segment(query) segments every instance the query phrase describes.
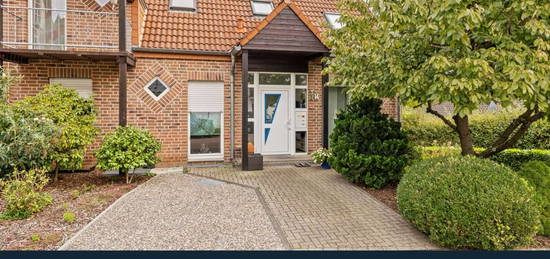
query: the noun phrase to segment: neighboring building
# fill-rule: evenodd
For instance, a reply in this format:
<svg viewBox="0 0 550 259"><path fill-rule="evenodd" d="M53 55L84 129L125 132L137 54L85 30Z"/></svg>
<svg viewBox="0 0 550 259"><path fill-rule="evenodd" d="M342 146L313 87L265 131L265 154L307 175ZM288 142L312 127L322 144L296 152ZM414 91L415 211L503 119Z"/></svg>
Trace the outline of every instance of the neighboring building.
<svg viewBox="0 0 550 259"><path fill-rule="evenodd" d="M92 96L98 108L97 125L105 135L117 126L129 124L150 130L162 143L160 166L175 166L193 162L216 161L238 161L251 145L256 153L265 155L282 154L292 155L309 153L327 144L330 124L336 108L341 106L341 91L324 87L328 79L321 74L321 58L329 54L329 49L322 43L320 32L326 23L339 28L336 0L298 0L290 2L257 0L131 0L118 4L116 0L3 0L0 53L5 67L24 77L9 93L12 101L37 93L48 83L59 83L76 89L83 96ZM397 107L394 100L386 101L383 110L397 117ZM86 159L87 168L95 163L91 152Z"/></svg>

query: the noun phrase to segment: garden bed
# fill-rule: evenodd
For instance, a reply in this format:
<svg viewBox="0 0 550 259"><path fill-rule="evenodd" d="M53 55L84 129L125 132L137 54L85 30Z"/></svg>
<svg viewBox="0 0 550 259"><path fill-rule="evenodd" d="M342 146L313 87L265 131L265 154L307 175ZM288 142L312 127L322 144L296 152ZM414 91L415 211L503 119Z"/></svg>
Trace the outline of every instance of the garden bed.
<svg viewBox="0 0 550 259"><path fill-rule="evenodd" d="M74 234L82 228L121 196L151 178L147 176L136 176L133 184L125 184L125 179L117 176L105 176L95 172L88 173L61 174L58 182L49 184L45 189L54 198L54 203L35 215L25 220L0 220L0 250L54 250L59 247ZM64 220L64 213L75 213L74 222L69 223ZM4 204L0 198L0 212L3 211Z"/></svg>
<svg viewBox="0 0 550 259"><path fill-rule="evenodd" d="M361 187L365 190L375 198L383 203L398 213L396 192L397 188L397 183L391 183L384 188L378 189L373 189L371 188ZM550 238L542 236L536 236L532 245L525 247L519 249L550 249Z"/></svg>

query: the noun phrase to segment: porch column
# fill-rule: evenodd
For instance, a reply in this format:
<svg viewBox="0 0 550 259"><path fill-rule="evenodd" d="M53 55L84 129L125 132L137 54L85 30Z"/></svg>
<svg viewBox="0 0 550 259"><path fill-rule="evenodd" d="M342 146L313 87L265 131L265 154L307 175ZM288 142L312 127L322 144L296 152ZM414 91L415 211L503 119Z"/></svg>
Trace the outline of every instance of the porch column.
<svg viewBox="0 0 550 259"><path fill-rule="evenodd" d="M328 115L329 97L329 90L327 85L328 81L329 80L328 75L324 74L322 75L323 103L323 137L322 142L323 148L328 148L329 146L329 125L328 127L329 121ZM323 62L322 65L323 71L326 66L326 62Z"/></svg>
<svg viewBox="0 0 550 259"><path fill-rule="evenodd" d="M126 34L126 0L118 0L119 8L119 49L120 55L118 59L119 73L119 126L127 126L127 63Z"/></svg>
<svg viewBox="0 0 550 259"><path fill-rule="evenodd" d="M249 170L248 161L248 68L249 54L247 50L242 50L242 63L241 61L242 69L242 96L241 100L242 104L242 138L241 144L242 156L242 160L241 164L242 170Z"/></svg>

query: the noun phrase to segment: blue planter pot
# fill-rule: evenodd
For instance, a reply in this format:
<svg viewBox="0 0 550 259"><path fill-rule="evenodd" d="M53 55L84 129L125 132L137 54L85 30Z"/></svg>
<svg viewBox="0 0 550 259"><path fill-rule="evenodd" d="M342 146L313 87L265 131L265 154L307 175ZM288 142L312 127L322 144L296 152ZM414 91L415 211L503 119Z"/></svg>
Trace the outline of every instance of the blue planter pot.
<svg viewBox="0 0 550 259"><path fill-rule="evenodd" d="M331 168L329 163L328 161L324 161L321 165L321 168L325 169L329 169Z"/></svg>

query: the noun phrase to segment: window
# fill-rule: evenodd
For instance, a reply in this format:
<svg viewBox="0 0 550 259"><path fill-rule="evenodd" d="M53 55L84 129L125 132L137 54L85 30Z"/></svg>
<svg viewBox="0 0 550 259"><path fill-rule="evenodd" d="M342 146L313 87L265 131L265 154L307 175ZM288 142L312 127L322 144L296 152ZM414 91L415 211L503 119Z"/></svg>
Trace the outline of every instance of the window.
<svg viewBox="0 0 550 259"><path fill-rule="evenodd" d="M91 79L87 79L65 78L50 78L50 84L60 84L64 87L67 88L71 88L75 90L79 95L80 96L86 98L90 98L92 95L92 81Z"/></svg>
<svg viewBox="0 0 550 259"><path fill-rule="evenodd" d="M32 9L30 10L32 22L32 34L31 36L34 49L44 49L63 50L65 49L66 27L66 0L32 0Z"/></svg>
<svg viewBox="0 0 550 259"><path fill-rule="evenodd" d="M295 108L298 109L303 109L307 108L307 89L300 88L296 88L298 89L295 89Z"/></svg>
<svg viewBox="0 0 550 259"><path fill-rule="evenodd" d="M260 73L259 76L259 84L264 85L291 85L291 74L276 74Z"/></svg>
<svg viewBox="0 0 550 259"><path fill-rule="evenodd" d="M251 3L253 15L261 16L265 16L271 13L274 8L272 3L269 1L260 1L252 0Z"/></svg>
<svg viewBox="0 0 550 259"><path fill-rule="evenodd" d="M190 112L190 135L191 145L190 154L217 154L221 153L221 112Z"/></svg>
<svg viewBox="0 0 550 259"><path fill-rule="evenodd" d="M339 29L343 27L343 25L339 20L341 16L340 14L332 13L325 13L325 16L330 26L334 29Z"/></svg>
<svg viewBox="0 0 550 259"><path fill-rule="evenodd" d="M295 152L298 153L305 153L307 152L306 147L307 147L306 143L307 139L306 137L307 133L304 131L297 131L295 135Z"/></svg>
<svg viewBox="0 0 550 259"><path fill-rule="evenodd" d="M153 79L150 83L145 86L145 90L152 98L156 100L160 100L169 90L167 86L159 77Z"/></svg>
<svg viewBox="0 0 550 259"><path fill-rule="evenodd" d="M195 11L196 9L196 0L170 0L170 10L187 11Z"/></svg>
<svg viewBox="0 0 550 259"><path fill-rule="evenodd" d="M296 80L295 84L298 86L307 86L307 75L302 75L298 74L297 76L296 74Z"/></svg>
<svg viewBox="0 0 550 259"><path fill-rule="evenodd" d="M190 81L188 87L188 91L189 127L189 159L193 161L198 161L219 160L223 159L223 104L224 100L223 95L224 93L223 82L195 81Z"/></svg>

